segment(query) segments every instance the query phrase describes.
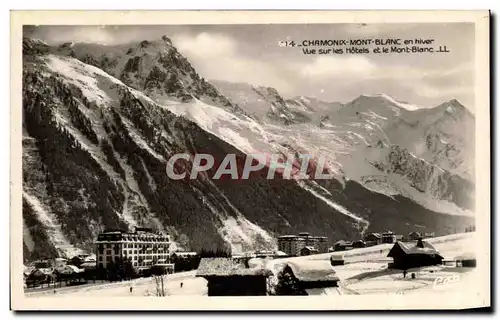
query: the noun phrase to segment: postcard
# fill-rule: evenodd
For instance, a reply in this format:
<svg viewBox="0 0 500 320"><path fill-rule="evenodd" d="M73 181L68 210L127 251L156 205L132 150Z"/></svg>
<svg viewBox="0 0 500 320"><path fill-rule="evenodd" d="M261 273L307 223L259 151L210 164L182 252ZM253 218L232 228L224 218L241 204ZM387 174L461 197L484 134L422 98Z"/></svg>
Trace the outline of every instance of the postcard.
<svg viewBox="0 0 500 320"><path fill-rule="evenodd" d="M18 310L425 310L490 308L490 184L489 11L11 11L11 309Z"/></svg>

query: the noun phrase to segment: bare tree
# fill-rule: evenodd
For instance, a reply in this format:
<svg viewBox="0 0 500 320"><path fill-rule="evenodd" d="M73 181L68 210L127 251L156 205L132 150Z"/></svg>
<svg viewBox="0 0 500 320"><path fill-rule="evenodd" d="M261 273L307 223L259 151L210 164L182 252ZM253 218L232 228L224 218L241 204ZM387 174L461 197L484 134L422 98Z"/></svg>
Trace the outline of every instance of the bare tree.
<svg viewBox="0 0 500 320"><path fill-rule="evenodd" d="M156 296L161 297L167 296L166 295L165 284L166 280L165 275L155 275L154 278L156 286Z"/></svg>

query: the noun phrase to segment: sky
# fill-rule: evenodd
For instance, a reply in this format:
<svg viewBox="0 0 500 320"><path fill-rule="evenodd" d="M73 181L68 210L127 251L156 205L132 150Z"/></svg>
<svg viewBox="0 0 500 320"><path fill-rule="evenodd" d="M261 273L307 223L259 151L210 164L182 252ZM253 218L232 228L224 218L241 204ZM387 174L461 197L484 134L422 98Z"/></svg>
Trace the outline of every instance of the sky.
<svg viewBox="0 0 500 320"><path fill-rule="evenodd" d="M25 26L25 35L54 44L71 41L100 43L107 45L122 44L139 41L161 39L162 35L167 35L180 52L190 61L200 75L206 78L274 87L285 98L300 96L311 96L327 101L347 102L363 94L385 93L398 100L426 107L432 107L455 98L474 112L474 25L469 23L454 23L442 24L412 23L407 24L287 24L253 25L207 25L117 26ZM448 53L326 54L305 55L302 47L281 47L279 41L293 41L297 44L307 40L394 39L432 39L435 50L440 46L446 46ZM371 51L374 46L367 46ZM327 49L332 47L315 47Z"/></svg>

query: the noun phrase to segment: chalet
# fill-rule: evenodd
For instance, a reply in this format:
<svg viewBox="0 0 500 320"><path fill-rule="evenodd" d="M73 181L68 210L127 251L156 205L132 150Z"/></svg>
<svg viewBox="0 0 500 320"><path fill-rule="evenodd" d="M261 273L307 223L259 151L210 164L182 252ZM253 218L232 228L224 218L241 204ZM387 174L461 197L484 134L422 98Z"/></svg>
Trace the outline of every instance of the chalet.
<svg viewBox="0 0 500 320"><path fill-rule="evenodd" d="M355 248L362 248L366 247L366 242L362 240L357 240L352 243L352 247Z"/></svg>
<svg viewBox="0 0 500 320"><path fill-rule="evenodd" d="M248 268L242 263L231 258L202 258L195 277L202 277L206 279L208 283L208 296L260 296L267 295L267 279L272 272L259 267L255 268Z"/></svg>
<svg viewBox="0 0 500 320"><path fill-rule="evenodd" d="M77 267L73 265L63 265L65 266L61 266L54 268L53 273L54 278L54 282L66 282L66 284L71 283L80 282L84 282L85 278L84 270Z"/></svg>
<svg viewBox="0 0 500 320"><path fill-rule="evenodd" d="M410 241L416 241L421 238L421 234L418 232L414 231L414 232L409 233L408 237Z"/></svg>
<svg viewBox="0 0 500 320"><path fill-rule="evenodd" d="M381 244L382 242L382 235L379 233L369 233L364 237L364 241L368 244L366 245L374 245Z"/></svg>
<svg viewBox="0 0 500 320"><path fill-rule="evenodd" d="M339 277L337 276L335 271L328 261L320 260L296 260L287 262L283 269L278 273L278 282L276 286L276 295L325 295L338 294L337 288L339 287Z"/></svg>
<svg viewBox="0 0 500 320"><path fill-rule="evenodd" d="M32 270L32 272L26 277L26 281L27 287L34 287L39 285L43 286L43 284L49 284L53 282L54 282L54 280L53 269L49 268L36 268Z"/></svg>
<svg viewBox="0 0 500 320"><path fill-rule="evenodd" d="M310 246L305 246L307 247L302 248L300 252L301 257L302 256L305 256L314 254L318 254L319 252L319 250L314 247Z"/></svg>
<svg viewBox="0 0 500 320"><path fill-rule="evenodd" d="M342 251L349 250L353 248L352 243L353 242L342 240L338 240L334 245L335 252L336 251Z"/></svg>
<svg viewBox="0 0 500 320"><path fill-rule="evenodd" d="M435 248L429 243L419 239L416 245L412 247L410 247L401 242L396 242L387 256L393 258L394 262L389 264L389 268L405 270L412 268L434 265L438 265L442 264L443 258Z"/></svg>
<svg viewBox="0 0 500 320"><path fill-rule="evenodd" d="M75 267L80 267L85 261L89 255L87 254L82 254L72 257L69 261L68 259L67 264L77 266Z"/></svg>
<svg viewBox="0 0 500 320"><path fill-rule="evenodd" d="M382 243L395 243L396 241L396 237L395 233L391 231L387 231L387 232L382 233Z"/></svg>

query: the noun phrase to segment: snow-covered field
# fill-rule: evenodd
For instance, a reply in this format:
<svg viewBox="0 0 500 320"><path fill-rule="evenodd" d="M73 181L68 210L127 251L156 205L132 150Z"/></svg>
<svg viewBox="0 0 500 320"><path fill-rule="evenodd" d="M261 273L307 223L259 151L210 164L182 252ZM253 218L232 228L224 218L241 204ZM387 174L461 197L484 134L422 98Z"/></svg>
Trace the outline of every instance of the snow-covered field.
<svg viewBox="0 0 500 320"><path fill-rule="evenodd" d="M100 284L78 287L69 287L57 289L55 293L51 290L40 292L27 293L26 297L55 296L71 296L82 297L111 296L115 297L126 296L130 297L145 296L156 296L156 283L154 278L140 278L132 280L114 283ZM194 277L195 271L174 274L167 276L164 281L166 295L207 295L206 280ZM132 292L129 291L132 286Z"/></svg>
<svg viewBox="0 0 500 320"><path fill-rule="evenodd" d="M477 280L478 274L475 269L455 267L451 265L435 266L409 270L405 279L401 271L387 269L387 263L392 260L386 256L392 246L390 243L367 248L355 249L348 251L314 255L310 256L278 259L268 261L267 266L272 269L288 261L307 260L329 261L331 255L343 255L346 262L343 266L335 266L334 268L341 281L340 294L349 295L376 294L434 294L450 292L467 288L468 292L475 287L470 284ZM43 295L86 296L106 296L110 297L131 296L154 296L156 291L156 284L154 278L141 278L135 280L117 283L89 286L58 289L54 295L52 290L27 294L27 296L34 297ZM169 275L165 280L166 295L207 295L206 279L195 277L195 271ZM452 259L457 256L474 250L474 233L464 233L428 239L446 259ZM436 283L437 279L453 279L447 283ZM411 273L415 273L415 279L411 278ZM129 287L133 288L131 293Z"/></svg>

